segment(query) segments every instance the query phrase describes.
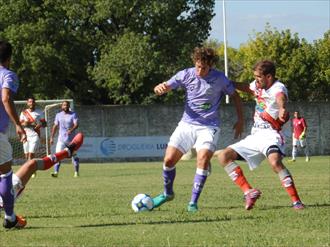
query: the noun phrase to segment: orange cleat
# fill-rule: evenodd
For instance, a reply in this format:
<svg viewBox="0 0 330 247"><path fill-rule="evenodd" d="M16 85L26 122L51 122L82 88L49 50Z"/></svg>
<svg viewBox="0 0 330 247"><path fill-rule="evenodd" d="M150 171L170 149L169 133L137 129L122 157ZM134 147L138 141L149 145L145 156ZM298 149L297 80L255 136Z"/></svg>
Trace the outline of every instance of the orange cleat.
<svg viewBox="0 0 330 247"><path fill-rule="evenodd" d="M8 229L15 228L20 229L25 227L27 223L27 221L21 216L16 215L15 221L12 222L7 219L5 219L4 218L3 227Z"/></svg>

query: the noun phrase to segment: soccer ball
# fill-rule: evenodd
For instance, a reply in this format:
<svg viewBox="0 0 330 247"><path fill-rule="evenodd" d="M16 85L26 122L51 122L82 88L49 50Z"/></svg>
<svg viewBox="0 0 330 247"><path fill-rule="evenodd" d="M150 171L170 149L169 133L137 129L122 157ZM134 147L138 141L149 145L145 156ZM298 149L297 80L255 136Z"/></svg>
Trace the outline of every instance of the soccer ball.
<svg viewBox="0 0 330 247"><path fill-rule="evenodd" d="M133 199L131 204L132 208L134 211L135 212L149 211L152 210L154 205L153 202L152 198L149 195L145 194L137 194Z"/></svg>

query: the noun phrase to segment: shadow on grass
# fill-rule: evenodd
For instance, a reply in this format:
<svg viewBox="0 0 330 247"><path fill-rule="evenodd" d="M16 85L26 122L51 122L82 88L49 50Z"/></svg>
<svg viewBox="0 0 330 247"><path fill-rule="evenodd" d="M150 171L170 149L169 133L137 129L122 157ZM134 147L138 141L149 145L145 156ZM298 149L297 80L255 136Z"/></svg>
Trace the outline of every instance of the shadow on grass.
<svg viewBox="0 0 330 247"><path fill-rule="evenodd" d="M167 220L163 220L140 222L122 222L112 223L96 224L92 224L77 226L78 227L86 228L91 227L99 227L118 226L139 225L149 225L170 224L184 224L199 223L220 222L224 222L236 220L257 220L261 217L257 216L253 216L235 217L226 216L222 217L211 218L195 219L181 219Z"/></svg>
<svg viewBox="0 0 330 247"><path fill-rule="evenodd" d="M305 209L312 208L317 208L330 207L330 204L324 203L325 204L321 204L315 203L317 204L305 204ZM288 208L292 208L292 206L282 206L278 205L280 206L270 206L259 208L257 209L262 210L270 210L279 209Z"/></svg>

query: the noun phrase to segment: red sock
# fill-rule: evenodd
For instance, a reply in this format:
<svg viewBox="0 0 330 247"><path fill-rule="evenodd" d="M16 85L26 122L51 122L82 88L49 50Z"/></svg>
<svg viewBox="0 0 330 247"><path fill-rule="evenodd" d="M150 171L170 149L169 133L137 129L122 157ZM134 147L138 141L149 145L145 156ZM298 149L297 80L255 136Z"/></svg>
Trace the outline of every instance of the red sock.
<svg viewBox="0 0 330 247"><path fill-rule="evenodd" d="M68 152L67 150L63 150L57 153L53 154L52 154L43 158L44 164L44 170L46 170L52 167L53 165L66 158L68 158L69 153Z"/></svg>
<svg viewBox="0 0 330 247"><path fill-rule="evenodd" d="M237 166L232 173L229 174L229 175L233 181L237 184L244 193L248 191L252 188L246 179L241 168L238 166Z"/></svg>
<svg viewBox="0 0 330 247"><path fill-rule="evenodd" d="M298 195L298 193L295 187L293 180L291 176L287 176L281 181L282 183L282 185L286 190L290 197L292 201L293 202L300 201L300 199Z"/></svg>

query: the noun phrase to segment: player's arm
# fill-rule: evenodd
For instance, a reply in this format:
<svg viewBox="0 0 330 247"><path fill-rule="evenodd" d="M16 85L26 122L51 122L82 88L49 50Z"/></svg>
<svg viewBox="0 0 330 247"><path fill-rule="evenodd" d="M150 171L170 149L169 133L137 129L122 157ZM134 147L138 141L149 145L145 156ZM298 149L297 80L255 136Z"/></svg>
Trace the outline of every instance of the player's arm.
<svg viewBox="0 0 330 247"><path fill-rule="evenodd" d="M70 134L71 133L79 127L78 121L75 121L72 127L68 129L68 134Z"/></svg>
<svg viewBox="0 0 330 247"><path fill-rule="evenodd" d="M47 123L44 117L44 115L42 112L38 118L37 117L38 121L36 121L37 123L34 129L37 130L41 128L45 128L47 125Z"/></svg>
<svg viewBox="0 0 330 247"><path fill-rule="evenodd" d="M304 128L303 131L299 137L299 139L304 139L306 135L307 127L307 125L304 118L302 118L302 124Z"/></svg>
<svg viewBox="0 0 330 247"><path fill-rule="evenodd" d="M235 106L236 110L237 117L237 121L234 125L233 129L235 129L235 139L240 137L244 129L243 111L243 108L241 99L238 93L236 91L230 96Z"/></svg>
<svg viewBox="0 0 330 247"><path fill-rule="evenodd" d="M232 82L237 90L248 93L253 95L255 93L250 89L250 85L249 83L237 82L232 81Z"/></svg>
<svg viewBox="0 0 330 247"><path fill-rule="evenodd" d="M279 108L279 115L278 117L280 121L284 122L284 123L288 121L288 114L289 114L286 108L287 100L287 96L282 92L281 92L276 95L276 102Z"/></svg>
<svg viewBox="0 0 330 247"><path fill-rule="evenodd" d="M154 91L156 95L162 95L170 91L171 89L171 87L167 85L167 82L162 82L155 86Z"/></svg>
<svg viewBox="0 0 330 247"><path fill-rule="evenodd" d="M58 126L58 124L54 124L51 130L50 140L50 144L53 144L54 142L54 137L56 133Z"/></svg>
<svg viewBox="0 0 330 247"><path fill-rule="evenodd" d="M1 99L5 109L9 117L15 126L16 128L16 132L22 142L25 142L27 137L26 136L25 130L23 128L19 120L19 118L15 109L12 93L9 88L2 88L1 93Z"/></svg>

